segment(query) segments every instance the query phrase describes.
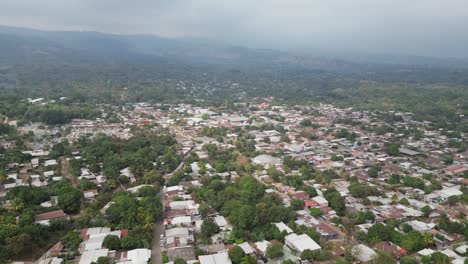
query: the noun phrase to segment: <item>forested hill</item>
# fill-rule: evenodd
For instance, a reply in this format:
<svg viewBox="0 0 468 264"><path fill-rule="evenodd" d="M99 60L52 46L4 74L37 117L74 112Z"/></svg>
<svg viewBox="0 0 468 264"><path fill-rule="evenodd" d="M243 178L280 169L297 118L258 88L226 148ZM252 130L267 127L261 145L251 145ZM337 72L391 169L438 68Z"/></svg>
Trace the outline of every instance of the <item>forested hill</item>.
<svg viewBox="0 0 468 264"><path fill-rule="evenodd" d="M356 58L347 60L301 55L281 51L253 49L203 41L170 39L146 35L117 35L92 32L56 32L7 27L0 27L0 100L4 102L24 99L26 97L43 97L52 99L63 96L85 103L136 101L171 102L199 102L203 100L210 104L256 97L273 96L285 103L331 102L339 105L373 109L413 111L420 117L444 122L448 120L459 122L461 112L468 116L468 62L464 60L379 56ZM6 111L0 108L0 115Z"/></svg>

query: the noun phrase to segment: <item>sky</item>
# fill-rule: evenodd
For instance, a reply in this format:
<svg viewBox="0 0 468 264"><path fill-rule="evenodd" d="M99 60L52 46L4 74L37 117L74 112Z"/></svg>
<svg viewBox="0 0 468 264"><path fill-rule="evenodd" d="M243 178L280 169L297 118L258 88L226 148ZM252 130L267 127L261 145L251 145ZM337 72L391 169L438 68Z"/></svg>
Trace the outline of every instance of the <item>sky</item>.
<svg viewBox="0 0 468 264"><path fill-rule="evenodd" d="M249 47L304 51L316 54L323 53L345 54L350 53L418 55L445 57L459 57L468 58L468 0L0 0L0 24L4 25L52 30L81 30L123 34L152 34L173 38L192 38L214 40L221 42Z"/></svg>

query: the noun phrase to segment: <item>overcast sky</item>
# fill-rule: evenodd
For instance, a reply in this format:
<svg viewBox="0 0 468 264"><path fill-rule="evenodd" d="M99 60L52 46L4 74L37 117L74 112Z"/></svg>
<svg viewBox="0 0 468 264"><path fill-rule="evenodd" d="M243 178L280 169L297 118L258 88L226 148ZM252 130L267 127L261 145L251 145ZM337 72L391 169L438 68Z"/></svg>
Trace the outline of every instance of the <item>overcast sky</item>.
<svg viewBox="0 0 468 264"><path fill-rule="evenodd" d="M352 52L468 57L468 0L0 0L0 24L5 25L55 30L89 30L114 33L131 34L148 33L169 37L191 37L216 40L238 45L267 48L284 49L298 49L314 53L323 52L347 53Z"/></svg>

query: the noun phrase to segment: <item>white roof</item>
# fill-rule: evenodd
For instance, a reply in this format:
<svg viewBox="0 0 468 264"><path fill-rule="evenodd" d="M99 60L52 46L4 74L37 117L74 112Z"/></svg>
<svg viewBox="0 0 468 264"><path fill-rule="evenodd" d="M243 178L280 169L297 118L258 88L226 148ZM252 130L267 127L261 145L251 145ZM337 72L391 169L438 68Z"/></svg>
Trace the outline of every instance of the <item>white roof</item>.
<svg viewBox="0 0 468 264"><path fill-rule="evenodd" d="M263 154L258 156L257 156L251 161L256 164L260 164L265 166L266 165L271 165L280 164L281 162L282 161L278 158L272 157L274 156L268 155Z"/></svg>
<svg viewBox="0 0 468 264"><path fill-rule="evenodd" d="M177 216L179 217L174 217L172 220L171 224L175 225L187 223L191 223L191 217L189 216Z"/></svg>
<svg viewBox="0 0 468 264"><path fill-rule="evenodd" d="M45 177L52 176L54 175L54 171L45 171L44 174Z"/></svg>
<svg viewBox="0 0 468 264"><path fill-rule="evenodd" d="M106 227L91 227L93 228L88 228L86 232L87 236L88 235L103 233L108 233L112 230L110 228Z"/></svg>
<svg viewBox="0 0 468 264"><path fill-rule="evenodd" d="M377 253L372 249L362 244L359 244L352 248L352 252L353 256L363 262L367 262L373 259L377 256Z"/></svg>
<svg viewBox="0 0 468 264"><path fill-rule="evenodd" d="M232 264L231 260L229 258L227 253L218 253L216 254L199 256L199 260L200 264Z"/></svg>
<svg viewBox="0 0 468 264"><path fill-rule="evenodd" d="M140 249L137 249L131 250L127 252L127 261L131 260L132 261L127 263L137 264L146 264L151 257L151 250L144 248Z"/></svg>
<svg viewBox="0 0 468 264"><path fill-rule="evenodd" d="M278 229L281 232L286 231L288 234L293 233L293 230L286 225L282 222L278 222L280 223L274 223L274 224Z"/></svg>
<svg viewBox="0 0 468 264"><path fill-rule="evenodd" d="M468 245L463 245L461 246L456 248L455 251L461 254L465 254L467 249L468 249Z"/></svg>
<svg viewBox="0 0 468 264"><path fill-rule="evenodd" d="M435 254L435 251L431 249L427 248L424 249L417 252L420 255L425 256L429 256L433 254L434 252Z"/></svg>
<svg viewBox="0 0 468 264"><path fill-rule="evenodd" d="M410 221L406 223L411 226L414 230L419 231L427 231L432 229L435 225L436 224L429 224L416 220L412 220L414 221Z"/></svg>
<svg viewBox="0 0 468 264"><path fill-rule="evenodd" d="M120 230L110 232L110 228L103 228L97 227L99 228L91 228L87 230L87 234L89 235L89 239L87 241L83 242L84 246L84 251L90 251L100 249L102 248L102 244L104 240L107 235L113 235L118 237L119 239L121 236L121 231L118 231Z"/></svg>
<svg viewBox="0 0 468 264"><path fill-rule="evenodd" d="M238 246L243 250L245 254L249 254L254 253L254 249L246 242L239 244Z"/></svg>
<svg viewBox="0 0 468 264"><path fill-rule="evenodd" d="M440 252L446 255L451 258L457 258L458 256L453 250L449 249L446 249Z"/></svg>
<svg viewBox="0 0 468 264"><path fill-rule="evenodd" d="M189 235L189 229L187 228L177 227L179 228L174 228L168 229L165 231L166 237L179 236L184 236Z"/></svg>
<svg viewBox="0 0 468 264"><path fill-rule="evenodd" d="M460 186L456 186L451 188L447 188L437 191L437 192L441 197L446 198L453 196L458 196L463 194L464 193L459 190Z"/></svg>
<svg viewBox="0 0 468 264"><path fill-rule="evenodd" d="M451 263L454 264L464 264L466 259L465 257L461 257L459 256L453 260L452 261Z"/></svg>
<svg viewBox="0 0 468 264"><path fill-rule="evenodd" d="M319 245L312 239L307 235L306 234L298 235L294 233L291 234L285 237L286 243L301 252L308 249L311 250L317 250L321 249L320 245Z"/></svg>
<svg viewBox="0 0 468 264"><path fill-rule="evenodd" d="M227 222L225 218L223 217L225 216L218 216L214 217L214 220L216 224L220 227L227 226Z"/></svg>
<svg viewBox="0 0 468 264"><path fill-rule="evenodd" d="M313 200L320 204L327 203L329 202L324 198L321 196L317 196L311 199Z"/></svg>
<svg viewBox="0 0 468 264"><path fill-rule="evenodd" d="M258 250L262 252L262 253L266 253L267 248L271 243L265 240L257 242L255 244Z"/></svg>
<svg viewBox="0 0 468 264"><path fill-rule="evenodd" d="M198 208L198 207L193 200L187 200L185 201L174 201L169 203L170 208L173 209L194 209Z"/></svg>
<svg viewBox="0 0 468 264"><path fill-rule="evenodd" d="M179 185L175 185L177 186L172 186L166 187L165 185L164 190L166 192L179 191L183 191L183 186Z"/></svg>
<svg viewBox="0 0 468 264"><path fill-rule="evenodd" d="M152 185L144 184L142 185L141 185L133 187L127 189L128 192L133 193L137 193L139 190L140 189L147 186L152 187Z"/></svg>
<svg viewBox="0 0 468 264"><path fill-rule="evenodd" d="M56 160L54 159L50 160L46 160L45 162L45 166L53 166L58 164Z"/></svg>
<svg viewBox="0 0 468 264"><path fill-rule="evenodd" d="M83 252L82 256L81 256L79 264L90 264L93 262L97 262L98 258L101 257L107 257L109 249L99 249L97 250L87 251Z"/></svg>

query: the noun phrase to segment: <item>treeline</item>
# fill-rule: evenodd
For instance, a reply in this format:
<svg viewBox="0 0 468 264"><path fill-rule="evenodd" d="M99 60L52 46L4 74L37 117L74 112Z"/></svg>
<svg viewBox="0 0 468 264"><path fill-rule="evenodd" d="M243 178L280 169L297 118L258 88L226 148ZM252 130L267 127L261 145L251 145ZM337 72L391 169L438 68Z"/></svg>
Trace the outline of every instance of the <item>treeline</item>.
<svg viewBox="0 0 468 264"><path fill-rule="evenodd" d="M23 121L30 122L41 122L49 125L53 125L69 123L72 119L76 119L80 118L87 119L93 119L99 116L99 111L96 110L96 107L88 106L69 105L49 104L50 105L38 106L34 105L29 107L29 108L25 114Z"/></svg>

